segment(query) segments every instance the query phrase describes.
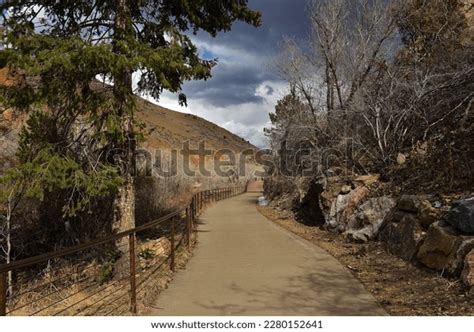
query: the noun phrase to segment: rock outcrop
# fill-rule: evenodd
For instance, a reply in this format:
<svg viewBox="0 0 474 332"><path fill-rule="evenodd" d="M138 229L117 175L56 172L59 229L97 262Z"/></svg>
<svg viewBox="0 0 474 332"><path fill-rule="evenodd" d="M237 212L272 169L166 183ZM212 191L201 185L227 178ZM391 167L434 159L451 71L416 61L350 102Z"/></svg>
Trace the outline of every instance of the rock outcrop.
<svg viewBox="0 0 474 332"><path fill-rule="evenodd" d="M418 260L424 265L428 267L436 270L445 272L450 275L455 276L459 276L463 268L464 263L464 259L468 252L474 249L474 237L461 235L458 231L445 222L441 221L433 224L428 231L424 242L421 246L417 255Z"/></svg>
<svg viewBox="0 0 474 332"><path fill-rule="evenodd" d="M446 220L449 224L461 232L469 234L474 234L474 198L463 200L454 202L450 210L447 215Z"/></svg>
<svg viewBox="0 0 474 332"><path fill-rule="evenodd" d="M417 214L418 219L421 225L424 229L428 229L432 224L440 220L441 216L441 214L440 210L432 206L430 202L426 200L422 200L420 203L419 208Z"/></svg>
<svg viewBox="0 0 474 332"><path fill-rule="evenodd" d="M346 194L342 194L337 196L333 202L331 207L328 220L328 224L329 228L342 232L346 230L349 222L356 209L369 194L369 189L366 187L359 187Z"/></svg>
<svg viewBox="0 0 474 332"><path fill-rule="evenodd" d="M386 249L393 254L398 256L405 260L410 261L415 258L419 248L422 244L426 234L426 230L434 223L440 219L441 215L440 211L432 206L426 197L413 195L402 195L399 199L395 208L388 214L383 223L379 237Z"/></svg>
<svg viewBox="0 0 474 332"><path fill-rule="evenodd" d="M400 215L395 211L387 217L389 219L385 226L381 231L379 237L385 248L391 253L405 260L410 261L415 257L419 247L423 241L425 235L419 222L413 214L408 214Z"/></svg>
<svg viewBox="0 0 474 332"><path fill-rule="evenodd" d="M399 198L397 206L398 210L408 213L416 214L416 216L421 225L424 229L428 229L430 225L439 220L440 220L441 214L439 210L433 207L431 203L425 197L413 195L404 195Z"/></svg>
<svg viewBox="0 0 474 332"><path fill-rule="evenodd" d="M462 275L462 279L465 285L469 287L471 289L471 293L474 289L474 250L473 248L466 256L464 261L464 265Z"/></svg>
<svg viewBox="0 0 474 332"><path fill-rule="evenodd" d="M348 230L346 230L345 235L350 239L359 242L366 242L369 240L373 239L377 236L386 216L392 209L396 203L395 199L387 196L378 197L369 199L358 207L349 222L348 226Z"/></svg>

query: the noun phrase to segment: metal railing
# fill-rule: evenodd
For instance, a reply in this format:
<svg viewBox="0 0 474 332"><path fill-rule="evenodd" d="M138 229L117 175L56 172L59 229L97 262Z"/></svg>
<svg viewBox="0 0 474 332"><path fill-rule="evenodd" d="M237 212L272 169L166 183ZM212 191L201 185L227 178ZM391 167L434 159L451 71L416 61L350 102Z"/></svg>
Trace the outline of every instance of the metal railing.
<svg viewBox="0 0 474 332"><path fill-rule="evenodd" d="M174 271L176 267L176 255L179 250L190 249L197 230L196 222L198 216L208 204L235 196L245 192L246 186L214 189L198 192L194 194L189 205L183 209L175 211L156 220L129 230L85 243L6 264L0 265L0 316L11 315L110 315L137 314L139 298L146 301L148 288L153 286L154 277L159 277L160 271ZM8 275L13 276L11 280L7 279Z"/></svg>

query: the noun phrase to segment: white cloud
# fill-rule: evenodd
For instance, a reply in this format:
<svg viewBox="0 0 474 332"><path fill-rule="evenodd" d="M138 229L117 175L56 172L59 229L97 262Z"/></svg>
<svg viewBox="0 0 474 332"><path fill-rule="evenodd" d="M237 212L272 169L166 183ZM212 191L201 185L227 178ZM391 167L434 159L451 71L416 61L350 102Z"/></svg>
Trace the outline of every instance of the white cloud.
<svg viewBox="0 0 474 332"><path fill-rule="evenodd" d="M259 67L261 64L263 59L261 54L247 50L242 49L237 46L235 48L231 45L220 44L214 43L210 43L198 39L194 39L193 42L198 48L201 52L206 52L214 55L219 58L219 63L226 63L228 64L233 63L240 64L245 63L246 66L250 66Z"/></svg>
<svg viewBox="0 0 474 332"><path fill-rule="evenodd" d="M261 97L263 101L262 103L245 103L224 107L218 107L214 106L208 101L204 99L192 99L188 100L188 107L183 107L178 104L176 96L170 93L165 92L157 103L154 99L147 99L162 106L179 112L195 114L209 121L213 122L234 133L248 140L255 145L262 147L267 147L267 140L263 133L263 129L270 125L268 113L273 112L278 100L287 93L288 89L286 83L279 81L264 81L256 88L255 95Z"/></svg>

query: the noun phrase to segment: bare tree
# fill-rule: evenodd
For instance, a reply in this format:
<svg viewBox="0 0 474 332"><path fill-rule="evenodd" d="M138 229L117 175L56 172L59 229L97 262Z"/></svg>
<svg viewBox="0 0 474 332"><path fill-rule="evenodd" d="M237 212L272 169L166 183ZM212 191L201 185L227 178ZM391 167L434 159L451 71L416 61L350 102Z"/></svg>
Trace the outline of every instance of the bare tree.
<svg viewBox="0 0 474 332"><path fill-rule="evenodd" d="M336 108L345 109L353 102L357 94L371 76L379 70L378 64L386 62L396 28L396 22L394 12L394 1L387 3L383 1L359 0L352 1L340 0L313 0L311 10L311 17L315 50L314 58L323 64L326 78L327 92L327 109L332 111Z"/></svg>

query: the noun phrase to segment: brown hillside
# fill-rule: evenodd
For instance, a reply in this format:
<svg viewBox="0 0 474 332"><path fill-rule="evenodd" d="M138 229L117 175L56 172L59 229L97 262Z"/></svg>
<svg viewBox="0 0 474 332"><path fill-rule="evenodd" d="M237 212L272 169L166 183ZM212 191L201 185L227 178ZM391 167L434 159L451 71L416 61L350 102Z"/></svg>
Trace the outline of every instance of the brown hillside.
<svg viewBox="0 0 474 332"><path fill-rule="evenodd" d="M254 149L254 146L242 138L217 125L195 115L182 113L170 110L154 104L138 97L138 111L137 116L146 126L145 132L146 136L144 147L151 149L162 149L181 148L184 142L189 141L191 148L196 148L199 142L206 141L206 147L214 150L221 149L229 149L237 153L247 149ZM18 134L26 117L9 110L0 109L0 167L6 167L10 166L17 147ZM10 85L14 83L8 76L7 69L0 69L0 84L5 85Z"/></svg>
<svg viewBox="0 0 474 332"><path fill-rule="evenodd" d="M139 119L146 124L146 146L152 148L180 148L184 142L190 141L191 147L197 146L199 141L205 141L208 148L215 149L229 149L235 152L240 152L246 149L254 149L254 146L242 138L213 123L206 120L195 115L182 113L170 110L156 105L141 98L138 98L138 106L139 110L138 115Z"/></svg>

